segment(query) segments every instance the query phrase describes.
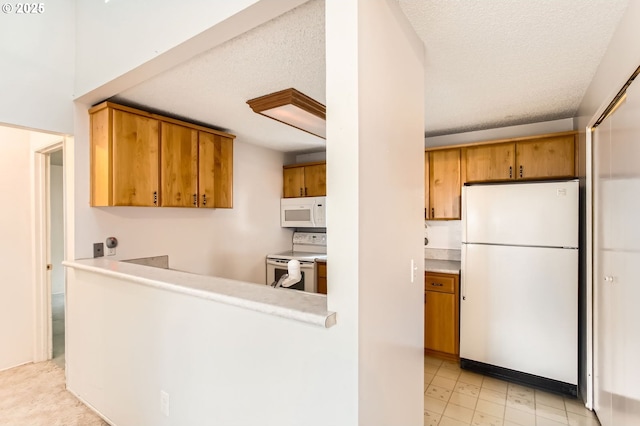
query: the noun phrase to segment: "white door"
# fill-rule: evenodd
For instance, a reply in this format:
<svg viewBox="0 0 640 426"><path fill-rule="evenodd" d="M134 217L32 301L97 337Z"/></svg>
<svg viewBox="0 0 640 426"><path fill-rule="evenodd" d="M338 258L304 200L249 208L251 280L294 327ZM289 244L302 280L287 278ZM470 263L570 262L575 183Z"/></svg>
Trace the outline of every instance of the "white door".
<svg viewBox="0 0 640 426"><path fill-rule="evenodd" d="M578 250L570 249L463 244L462 251L460 345L460 357L577 385Z"/></svg>
<svg viewBox="0 0 640 426"><path fill-rule="evenodd" d="M640 296L640 228L637 217L640 210L640 124L640 85L634 84L627 90L627 98L614 113L597 128L594 146L594 248L595 340L594 356L595 360L595 409L603 426L628 426L640 424L640 331L640 309L636 306Z"/></svg>
<svg viewBox="0 0 640 426"><path fill-rule="evenodd" d="M593 178L594 182L594 195L593 199L594 211L594 230L593 234L594 258L593 272L594 302L594 408L601 422L605 426L611 425L612 407L612 347L604 342L612 334L611 289L605 280L612 269L611 264L611 257L606 247L605 239L610 238L611 232L609 228L611 224L610 202L606 201L608 191L604 191L603 186L610 180L610 139L611 121L607 120L598 127L594 136L593 150L594 170Z"/></svg>
<svg viewBox="0 0 640 426"><path fill-rule="evenodd" d="M463 241L471 243L485 243L519 245L529 245L549 247L578 247L578 193L579 189L577 181L557 182L475 185L463 187Z"/></svg>

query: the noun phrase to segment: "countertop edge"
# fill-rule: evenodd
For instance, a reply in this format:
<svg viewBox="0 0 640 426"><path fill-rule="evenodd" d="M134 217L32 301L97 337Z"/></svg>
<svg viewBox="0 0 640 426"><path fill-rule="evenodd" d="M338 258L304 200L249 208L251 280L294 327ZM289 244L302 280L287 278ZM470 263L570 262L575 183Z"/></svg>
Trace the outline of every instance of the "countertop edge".
<svg viewBox="0 0 640 426"><path fill-rule="evenodd" d="M461 262L456 260L429 259L425 259L425 272L439 273L452 274L460 274L461 266Z"/></svg>
<svg viewBox="0 0 640 426"><path fill-rule="evenodd" d="M428 268L430 269L425 269L426 272L431 273L436 273L449 274L456 275L460 273L460 270L449 269L441 268Z"/></svg>
<svg viewBox="0 0 640 426"><path fill-rule="evenodd" d="M108 269L107 265L111 265L125 262L111 261L104 266L99 266L83 263L82 259L73 261L63 261L62 265L66 267L113 277L156 288L206 299L221 303L298 321L325 328L329 328L336 324L336 313L331 311L315 312L290 306L283 306L251 299L237 295L222 294L213 290L204 290L162 280L139 276L119 271ZM200 275L182 271L170 270L172 274L183 274L189 278L215 284L215 280L234 281L216 277ZM162 269L149 266L130 264L137 267L146 268L152 268L157 271ZM237 281L241 284L254 285L258 284ZM304 300L300 300L299 304L304 304ZM301 298L311 295L303 294ZM313 306L307 306L308 309L313 309ZM95 259L88 259L83 261L92 261Z"/></svg>

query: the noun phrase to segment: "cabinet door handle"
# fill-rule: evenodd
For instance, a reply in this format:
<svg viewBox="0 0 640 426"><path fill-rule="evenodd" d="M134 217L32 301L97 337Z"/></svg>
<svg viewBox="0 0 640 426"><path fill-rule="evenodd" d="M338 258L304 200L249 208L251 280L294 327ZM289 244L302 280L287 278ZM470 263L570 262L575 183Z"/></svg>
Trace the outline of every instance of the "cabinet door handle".
<svg viewBox="0 0 640 426"><path fill-rule="evenodd" d="M300 193L300 196L304 195L303 194L303 189L301 188L299 189Z"/></svg>
<svg viewBox="0 0 640 426"><path fill-rule="evenodd" d="M206 206L207 203L206 194L202 194L204 195L202 196L203 200L202 202L203 206Z"/></svg>
<svg viewBox="0 0 640 426"><path fill-rule="evenodd" d="M305 187L304 190L304 195L307 196L307 187Z"/></svg>
<svg viewBox="0 0 640 426"><path fill-rule="evenodd" d="M193 205L196 206L197 206L197 194L193 194Z"/></svg>
<svg viewBox="0 0 640 426"><path fill-rule="evenodd" d="M433 219L435 217L434 208L431 208L431 218Z"/></svg>
<svg viewBox="0 0 640 426"><path fill-rule="evenodd" d="M512 175L512 166L510 166L509 169L509 178L510 178L514 177Z"/></svg>
<svg viewBox="0 0 640 426"><path fill-rule="evenodd" d="M154 191L153 194L153 203L156 207L158 203L158 195L157 191Z"/></svg>
<svg viewBox="0 0 640 426"><path fill-rule="evenodd" d="M432 282L431 285L434 286L441 287L444 285L441 283Z"/></svg>
<svg viewBox="0 0 640 426"><path fill-rule="evenodd" d="M520 165L519 170L519 174L520 178L523 178L523 167L524 166Z"/></svg>

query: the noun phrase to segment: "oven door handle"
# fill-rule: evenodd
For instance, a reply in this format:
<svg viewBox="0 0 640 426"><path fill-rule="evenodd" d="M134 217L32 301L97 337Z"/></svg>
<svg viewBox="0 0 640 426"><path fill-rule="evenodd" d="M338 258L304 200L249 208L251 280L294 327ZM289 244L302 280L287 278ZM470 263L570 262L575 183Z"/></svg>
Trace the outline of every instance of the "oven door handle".
<svg viewBox="0 0 640 426"><path fill-rule="evenodd" d="M287 268L289 260L279 259L267 259L266 262L267 265L279 266ZM310 261L305 261L299 260L301 268L305 268L313 267L315 263L316 262Z"/></svg>
<svg viewBox="0 0 640 426"><path fill-rule="evenodd" d="M279 260L271 259L267 259L266 263L267 265L280 266L287 266L288 261Z"/></svg>

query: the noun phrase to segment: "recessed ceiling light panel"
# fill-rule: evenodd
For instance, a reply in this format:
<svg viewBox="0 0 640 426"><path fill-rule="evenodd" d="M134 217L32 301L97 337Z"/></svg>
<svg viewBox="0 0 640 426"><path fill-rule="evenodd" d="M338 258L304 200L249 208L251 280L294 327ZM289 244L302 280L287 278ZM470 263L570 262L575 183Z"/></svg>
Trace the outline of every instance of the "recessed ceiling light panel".
<svg viewBox="0 0 640 426"><path fill-rule="evenodd" d="M326 110L325 106L293 88L277 92L246 101L254 112L307 132L321 138L326 139Z"/></svg>

